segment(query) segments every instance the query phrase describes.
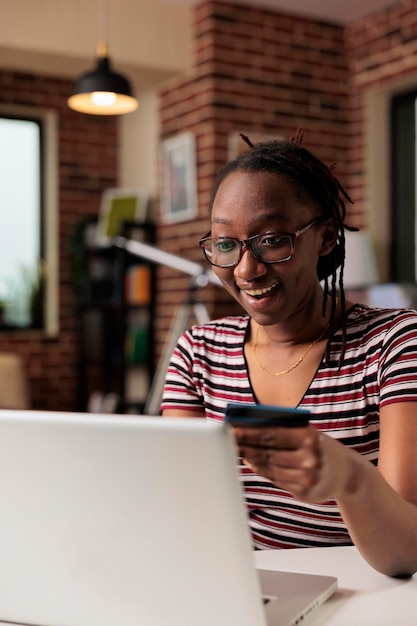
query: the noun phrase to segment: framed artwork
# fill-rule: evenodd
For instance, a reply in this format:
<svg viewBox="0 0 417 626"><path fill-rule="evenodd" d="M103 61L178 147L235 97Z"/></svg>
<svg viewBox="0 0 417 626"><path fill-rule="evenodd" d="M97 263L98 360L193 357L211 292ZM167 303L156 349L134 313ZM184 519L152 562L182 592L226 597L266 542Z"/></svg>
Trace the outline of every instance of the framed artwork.
<svg viewBox="0 0 417 626"><path fill-rule="evenodd" d="M107 244L111 242L111 239L118 235L124 221L132 221L143 222L147 216L148 195L145 189L139 188L109 188L104 191L102 195L101 203L96 235L97 243L102 244Z"/></svg>
<svg viewBox="0 0 417 626"><path fill-rule="evenodd" d="M164 223L173 223L188 220L197 215L196 159L196 145L194 133L186 132L163 141L161 145L161 218Z"/></svg>
<svg viewBox="0 0 417 626"><path fill-rule="evenodd" d="M282 140L285 138L281 135L274 135L262 133L257 133L249 131L235 131L228 136L228 160L231 161L244 152L250 149L249 147L240 135L241 132L248 137L251 142L255 145L256 144L274 140Z"/></svg>

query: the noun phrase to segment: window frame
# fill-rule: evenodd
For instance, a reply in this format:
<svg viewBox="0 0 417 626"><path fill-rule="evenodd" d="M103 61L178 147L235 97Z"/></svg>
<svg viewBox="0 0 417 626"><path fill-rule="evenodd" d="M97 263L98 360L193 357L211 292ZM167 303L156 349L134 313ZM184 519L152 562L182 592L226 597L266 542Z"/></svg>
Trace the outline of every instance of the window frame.
<svg viewBox="0 0 417 626"><path fill-rule="evenodd" d="M391 185L391 279L396 282L416 282L416 235L415 231L416 217L416 112L417 92L415 88L392 96L390 111ZM410 212L410 206L414 208Z"/></svg>
<svg viewBox="0 0 417 626"><path fill-rule="evenodd" d="M40 225L41 233L41 254L45 281L43 319L43 327L38 329L28 328L4 328L5 332L21 332L30 331L45 334L49 337L56 337L59 332L58 293L59 262L58 251L58 117L56 111L30 106L10 105L2 103L0 107L0 115L6 118L37 121L40 125L41 131L41 178L40 183L41 221Z"/></svg>

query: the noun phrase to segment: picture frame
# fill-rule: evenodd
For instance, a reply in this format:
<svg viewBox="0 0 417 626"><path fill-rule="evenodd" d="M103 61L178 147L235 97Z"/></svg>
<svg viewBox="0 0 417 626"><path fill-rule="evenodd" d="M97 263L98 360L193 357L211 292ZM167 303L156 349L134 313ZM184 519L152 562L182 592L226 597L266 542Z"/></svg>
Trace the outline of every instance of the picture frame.
<svg viewBox="0 0 417 626"><path fill-rule="evenodd" d="M194 134L190 132L185 132L173 137L169 138L161 142L161 220L166 223L174 223L189 220L196 216L198 212L197 201L196 166L196 143Z"/></svg>
<svg viewBox="0 0 417 626"><path fill-rule="evenodd" d="M137 222L142 222L146 220L148 208L148 194L146 190L142 188L107 188L102 195L96 234L96 243L103 245L109 244L113 238L119 234L121 226L124 221Z"/></svg>

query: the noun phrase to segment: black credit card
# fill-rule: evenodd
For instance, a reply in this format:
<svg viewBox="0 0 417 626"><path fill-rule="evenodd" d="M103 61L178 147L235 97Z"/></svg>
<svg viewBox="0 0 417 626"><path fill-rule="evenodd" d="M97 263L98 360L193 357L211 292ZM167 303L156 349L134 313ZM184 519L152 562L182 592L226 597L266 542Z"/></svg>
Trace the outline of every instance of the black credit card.
<svg viewBox="0 0 417 626"><path fill-rule="evenodd" d="M276 426L283 427L306 427L309 423L310 411L306 409L294 408L257 404L247 404L229 403L226 408L225 418L224 422L234 426L241 426L264 427Z"/></svg>

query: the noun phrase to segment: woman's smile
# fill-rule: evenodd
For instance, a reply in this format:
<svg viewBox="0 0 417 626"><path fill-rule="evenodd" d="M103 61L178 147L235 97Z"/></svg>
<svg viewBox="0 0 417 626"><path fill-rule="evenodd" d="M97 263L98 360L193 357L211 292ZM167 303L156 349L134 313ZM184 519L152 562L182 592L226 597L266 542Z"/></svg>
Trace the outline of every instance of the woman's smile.
<svg viewBox="0 0 417 626"><path fill-rule="evenodd" d="M240 286L240 290L247 295L247 296L252 297L259 299L270 294L271 291L275 289L278 285L278 281L268 287L263 288L249 289L241 288Z"/></svg>

